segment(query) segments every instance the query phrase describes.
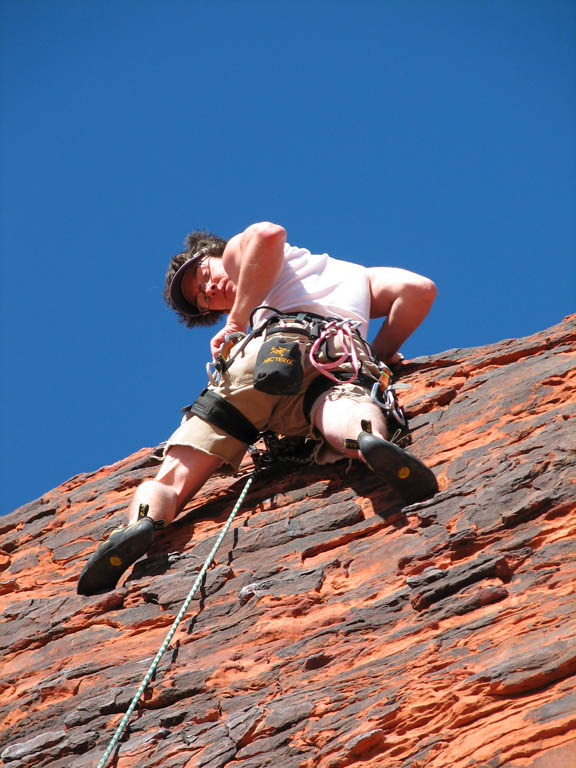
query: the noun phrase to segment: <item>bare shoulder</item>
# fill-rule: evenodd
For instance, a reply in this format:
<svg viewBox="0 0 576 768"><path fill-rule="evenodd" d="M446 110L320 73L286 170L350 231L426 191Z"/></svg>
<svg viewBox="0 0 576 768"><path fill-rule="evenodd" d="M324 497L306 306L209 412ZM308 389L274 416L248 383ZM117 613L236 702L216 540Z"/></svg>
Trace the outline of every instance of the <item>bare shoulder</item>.
<svg viewBox="0 0 576 768"><path fill-rule="evenodd" d="M280 225L266 221L262 221L250 225L243 231L235 235L228 241L225 252L229 251L231 253L243 248L252 240L262 240L274 238L286 238L286 229Z"/></svg>
<svg viewBox="0 0 576 768"><path fill-rule="evenodd" d="M227 243L222 256L222 262L227 273L231 276L237 276L242 254L243 240L244 231L233 236Z"/></svg>
<svg viewBox="0 0 576 768"><path fill-rule="evenodd" d="M286 238L286 230L280 225L267 221L262 221L249 225L246 229L232 237L228 242L223 254L223 261L226 271L232 276L239 270L240 264L245 253L249 248L264 249L262 253L267 252L267 246L272 245L283 246Z"/></svg>
<svg viewBox="0 0 576 768"><path fill-rule="evenodd" d="M269 238L286 236L286 229L279 224L268 221L261 221L253 224L246 228L242 234L246 238L256 237L261 238Z"/></svg>
<svg viewBox="0 0 576 768"><path fill-rule="evenodd" d="M227 241L227 243L223 253L223 258L230 257L240 251L242 247L243 237L244 233L242 232L235 235Z"/></svg>

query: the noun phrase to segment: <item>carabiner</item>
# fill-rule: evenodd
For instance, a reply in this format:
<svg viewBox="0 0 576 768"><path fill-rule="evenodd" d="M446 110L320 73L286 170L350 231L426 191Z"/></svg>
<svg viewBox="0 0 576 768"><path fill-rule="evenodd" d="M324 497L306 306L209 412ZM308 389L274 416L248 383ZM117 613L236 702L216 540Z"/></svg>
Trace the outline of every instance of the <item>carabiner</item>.
<svg viewBox="0 0 576 768"><path fill-rule="evenodd" d="M210 384L217 385L220 381L222 376L225 372L232 361L228 359L231 350L239 340L246 338L246 334L239 331L226 334L223 345L215 360L207 362L207 373ZM215 370L215 374L212 373L212 366Z"/></svg>

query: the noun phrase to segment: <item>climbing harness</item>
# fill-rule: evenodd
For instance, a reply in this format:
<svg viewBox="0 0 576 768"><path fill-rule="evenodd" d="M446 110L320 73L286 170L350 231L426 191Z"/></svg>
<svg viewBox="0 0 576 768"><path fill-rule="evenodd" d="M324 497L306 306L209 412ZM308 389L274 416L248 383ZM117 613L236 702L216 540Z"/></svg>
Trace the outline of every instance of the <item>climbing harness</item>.
<svg viewBox="0 0 576 768"><path fill-rule="evenodd" d="M252 444L257 441L260 431L246 418L242 412L226 399L213 390L207 387L201 392L193 403L185 407L181 412L194 414L225 431L229 435L248 445Z"/></svg>
<svg viewBox="0 0 576 768"><path fill-rule="evenodd" d="M254 465L257 470L267 469L277 464L308 465L312 463L314 458L314 451L318 443L314 440L302 437L293 437L285 436L280 438L276 433L269 431L260 435L265 447L250 446L249 453Z"/></svg>
<svg viewBox="0 0 576 768"><path fill-rule="evenodd" d="M181 411L196 414L247 445L253 445L259 431L238 409L214 391L224 375L252 338L263 335L264 339L254 367L254 388L269 394L294 394L299 391L302 379L302 355L307 354L310 363L321 375L312 381L304 395L303 410L308 420L315 400L336 384L353 381L370 391L372 401L384 411L390 432L407 432L407 421L396 395L396 391L411 386L403 383L393 383L391 369L376 358L369 344L359 332L360 321L323 316L308 312L286 313L274 308L263 305L254 309L250 318L251 330L247 335L238 332L227 335L222 349L216 360L206 365L210 386L203 390L192 405ZM362 344L371 363L368 370L359 359L357 345ZM254 326L255 312L263 309L271 314L261 322ZM309 352L304 350L310 344Z"/></svg>
<svg viewBox="0 0 576 768"><path fill-rule="evenodd" d="M192 600L234 519L244 500L249 488L257 475L259 470L254 470L248 479L230 515L207 558L168 633L122 719L97 767L102 768L106 765L112 752L117 744L129 721L132 714L151 679L163 655L167 649Z"/></svg>

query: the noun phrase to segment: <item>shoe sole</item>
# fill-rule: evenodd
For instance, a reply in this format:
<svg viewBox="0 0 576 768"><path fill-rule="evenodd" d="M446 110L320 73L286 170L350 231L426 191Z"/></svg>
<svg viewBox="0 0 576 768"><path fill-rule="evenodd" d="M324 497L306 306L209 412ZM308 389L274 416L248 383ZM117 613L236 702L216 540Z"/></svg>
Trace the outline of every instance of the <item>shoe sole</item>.
<svg viewBox="0 0 576 768"><path fill-rule="evenodd" d="M81 573L79 578L77 590L78 594L88 596L113 589L124 572L135 562L147 552L151 545L154 537L154 528L153 521L149 518L143 518L133 525L112 534L109 539L101 544L90 558Z"/></svg>
<svg viewBox="0 0 576 768"><path fill-rule="evenodd" d="M421 461L398 446L368 432L362 432L358 438L359 449L370 468L399 491L408 504L422 501L435 495L438 491L438 484L434 473Z"/></svg>

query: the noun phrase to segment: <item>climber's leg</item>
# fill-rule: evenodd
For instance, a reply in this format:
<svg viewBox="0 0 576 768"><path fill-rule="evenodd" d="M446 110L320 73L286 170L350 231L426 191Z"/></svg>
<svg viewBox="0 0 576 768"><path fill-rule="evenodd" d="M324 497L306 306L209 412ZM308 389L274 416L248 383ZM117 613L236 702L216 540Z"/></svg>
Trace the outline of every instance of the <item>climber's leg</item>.
<svg viewBox="0 0 576 768"><path fill-rule="evenodd" d="M423 500L432 496L439 490L434 473L416 457L386 439L387 435L384 415L381 409L374 403L363 401L355 401L344 396L333 398L328 392L312 410L313 425L318 429L330 445L342 455L351 458L357 458L365 462L376 474L397 489L408 504Z"/></svg>
<svg viewBox="0 0 576 768"><path fill-rule="evenodd" d="M107 539L101 543L85 565L78 582L78 594L91 595L113 589L124 572L151 548L155 529L171 522L181 508L204 484L211 475L222 463L221 459L188 446L171 445L168 450L162 465L155 479L141 484L137 489L130 505L128 526L115 529Z"/></svg>
<svg viewBox="0 0 576 768"><path fill-rule="evenodd" d="M137 488L129 507L129 525L138 521L141 505L148 505L148 516L155 521L163 521L164 525L171 523L187 501L193 497L222 463L222 459L186 445L171 445L155 478L144 482Z"/></svg>
<svg viewBox="0 0 576 768"><path fill-rule="evenodd" d="M313 425L318 428L325 439L338 453L349 458L365 460L357 446L352 448L347 446L347 439L351 438L355 439L362 430L362 421L367 420L371 421L373 433L384 439L388 438L385 418L382 409L372 402L358 402L345 396L337 398L330 398L330 390L313 409L312 413Z"/></svg>

